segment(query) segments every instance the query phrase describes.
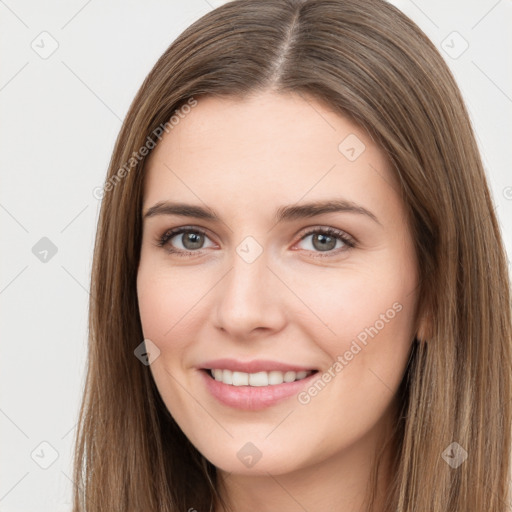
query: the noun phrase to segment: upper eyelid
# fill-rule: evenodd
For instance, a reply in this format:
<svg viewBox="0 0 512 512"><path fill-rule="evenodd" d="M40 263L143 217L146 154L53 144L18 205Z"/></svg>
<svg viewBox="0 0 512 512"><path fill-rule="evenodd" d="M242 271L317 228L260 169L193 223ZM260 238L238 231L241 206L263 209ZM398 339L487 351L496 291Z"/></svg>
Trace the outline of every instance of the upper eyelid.
<svg viewBox="0 0 512 512"><path fill-rule="evenodd" d="M178 227L165 230L159 238L163 238L165 237L169 240L174 237L182 234L188 232L196 232L204 235L211 239L209 235L209 230L202 228L190 226L181 226L183 227Z"/></svg>

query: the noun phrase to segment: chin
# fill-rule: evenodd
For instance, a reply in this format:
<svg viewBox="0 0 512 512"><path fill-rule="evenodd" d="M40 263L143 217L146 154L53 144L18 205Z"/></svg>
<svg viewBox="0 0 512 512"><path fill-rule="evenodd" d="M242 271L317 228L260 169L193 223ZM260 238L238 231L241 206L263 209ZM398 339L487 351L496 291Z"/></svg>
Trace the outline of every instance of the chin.
<svg viewBox="0 0 512 512"><path fill-rule="evenodd" d="M259 449L256 443L252 443L248 440L239 447L224 447L217 445L220 451L210 452L209 450L201 451L204 457L217 468L227 473L234 474L257 476L279 475L289 473L299 469L305 465L305 460L301 465L301 461L293 458L294 452L297 453L298 448L292 447L288 450L282 448L280 449L269 446ZM229 456L230 451L233 455Z"/></svg>

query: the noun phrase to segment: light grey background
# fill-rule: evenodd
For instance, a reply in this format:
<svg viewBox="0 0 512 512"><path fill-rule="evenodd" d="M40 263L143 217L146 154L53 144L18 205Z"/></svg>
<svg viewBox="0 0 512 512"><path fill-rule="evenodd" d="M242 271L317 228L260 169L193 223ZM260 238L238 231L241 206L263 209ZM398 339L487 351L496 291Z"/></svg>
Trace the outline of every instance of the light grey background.
<svg viewBox="0 0 512 512"><path fill-rule="evenodd" d="M1 384L0 425L1 436L0 511L70 511L72 443L85 373L88 291L94 237L100 202L91 195L94 188L102 185L117 133L134 95L159 56L183 29L223 1L115 0L67 0L31 1L0 0L0 140L1 176L0 199L1 250L0 295L2 357L0 371ZM512 182L510 145L512 140L512 66L510 56L512 45L512 4L509 0L435 1L419 0L397 0L392 2L420 25L442 53L453 72L468 105L493 194L509 257L512 247ZM44 253L46 236L58 251Z"/></svg>

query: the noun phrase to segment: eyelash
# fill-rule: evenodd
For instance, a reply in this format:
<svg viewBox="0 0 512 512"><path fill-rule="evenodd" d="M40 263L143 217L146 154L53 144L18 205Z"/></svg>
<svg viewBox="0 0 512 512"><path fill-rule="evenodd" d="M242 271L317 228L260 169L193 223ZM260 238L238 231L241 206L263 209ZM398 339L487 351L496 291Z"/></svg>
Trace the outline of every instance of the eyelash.
<svg viewBox="0 0 512 512"><path fill-rule="evenodd" d="M194 251L186 251L179 249L172 248L171 246L165 247L168 241L179 234L191 232L194 233L198 233L208 237L207 233L203 230L199 228L185 227L181 227L166 231L163 235L157 237L156 244L159 247L163 248L170 253L182 257L193 256L200 253L201 249ZM321 250L314 257L331 257L356 246L355 240L339 230L329 227L327 228L314 228L303 234L299 241L299 242L311 234L321 234L330 236L339 239L345 244L346 248L339 248L336 250L326 251L327 254L322 254ZM307 251L310 252L318 252L316 251Z"/></svg>

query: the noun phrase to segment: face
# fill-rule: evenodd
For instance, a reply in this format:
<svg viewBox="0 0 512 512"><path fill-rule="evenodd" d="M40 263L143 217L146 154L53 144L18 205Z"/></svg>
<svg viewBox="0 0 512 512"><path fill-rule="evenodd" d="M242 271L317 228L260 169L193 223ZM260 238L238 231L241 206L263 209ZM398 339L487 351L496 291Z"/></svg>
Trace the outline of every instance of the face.
<svg viewBox="0 0 512 512"><path fill-rule="evenodd" d="M147 165L143 203L144 224L137 287L143 334L160 352L149 367L164 402L183 432L206 458L223 471L246 474L284 474L352 453L367 456L392 418L392 403L404 373L416 327L414 320L418 276L413 241L399 189L385 154L361 128L309 97L265 92L244 100L205 97L166 134L153 151Z"/></svg>

